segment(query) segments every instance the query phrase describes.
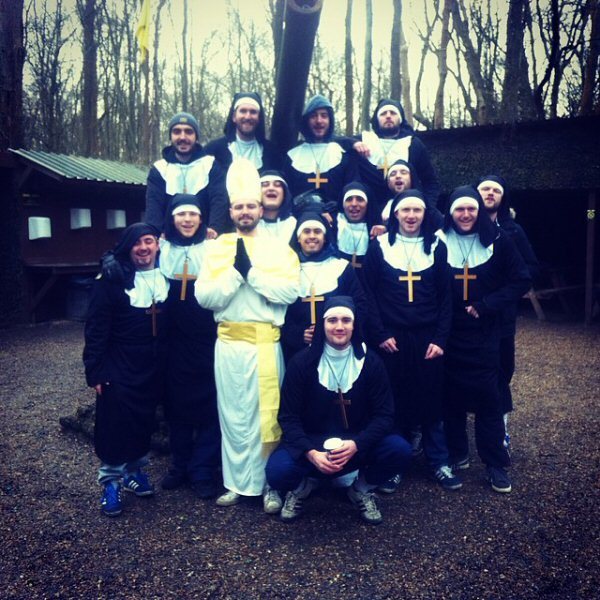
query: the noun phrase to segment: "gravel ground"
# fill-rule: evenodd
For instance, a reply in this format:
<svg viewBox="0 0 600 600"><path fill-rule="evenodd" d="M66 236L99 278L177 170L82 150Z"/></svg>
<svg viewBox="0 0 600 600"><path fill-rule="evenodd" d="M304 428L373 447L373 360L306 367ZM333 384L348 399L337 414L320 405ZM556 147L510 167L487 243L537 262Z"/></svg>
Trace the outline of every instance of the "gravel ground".
<svg viewBox="0 0 600 600"><path fill-rule="evenodd" d="M587 330L576 324L549 324L521 318L514 392L517 409L512 420L513 456L513 494L495 494L483 480L484 468L476 458L465 473L463 490L446 493L427 478L423 463L418 460L397 494L380 499L385 521L379 528L365 525L339 491L323 491L308 500L306 515L297 523L286 525L264 514L256 498L225 510L194 498L189 490L161 491L152 499L127 498L123 516L108 520L98 509L100 489L95 482L97 460L87 439L61 430L58 419L92 400L92 392L85 387L81 363L82 325L74 323L59 323L0 331L0 540L0 597L5 598L408 598L597 598L600 583L598 542L599 454L598 401L600 397L598 327ZM166 471L168 458L156 455L149 470L155 481Z"/></svg>

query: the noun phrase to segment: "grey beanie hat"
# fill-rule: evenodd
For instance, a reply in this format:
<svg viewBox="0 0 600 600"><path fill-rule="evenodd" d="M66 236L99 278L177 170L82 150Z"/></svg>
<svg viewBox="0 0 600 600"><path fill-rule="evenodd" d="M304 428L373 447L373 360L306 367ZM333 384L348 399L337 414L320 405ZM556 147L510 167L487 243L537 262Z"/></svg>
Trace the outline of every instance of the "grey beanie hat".
<svg viewBox="0 0 600 600"><path fill-rule="evenodd" d="M194 116L189 113L185 112L179 112L172 117L169 122L168 126L168 130L169 134L174 126L179 124L183 124L191 126L194 130L198 139L200 137L199 124L197 120Z"/></svg>

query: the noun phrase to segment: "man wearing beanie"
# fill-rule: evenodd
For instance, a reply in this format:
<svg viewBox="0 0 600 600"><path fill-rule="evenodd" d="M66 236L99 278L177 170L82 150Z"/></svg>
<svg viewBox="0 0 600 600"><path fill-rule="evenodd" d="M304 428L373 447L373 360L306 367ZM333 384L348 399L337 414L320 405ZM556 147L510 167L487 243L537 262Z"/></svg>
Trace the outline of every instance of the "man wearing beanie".
<svg viewBox="0 0 600 600"><path fill-rule="evenodd" d="M167 221L171 216L166 214L170 198L179 193L195 195L206 208L205 221L208 227L207 238L214 238L228 228L226 191L224 185L224 177L221 169L213 156L208 156L199 143L199 124L194 116L183 111L174 115L170 120L168 126L170 145L163 149L161 159L155 162L149 172L147 182L145 219L161 232L165 231Z"/></svg>
<svg viewBox="0 0 600 600"><path fill-rule="evenodd" d="M96 453L102 463L98 475L98 481L103 487L101 510L107 516L118 516L122 511L121 489L140 497L153 496L154 489L142 469L148 462L151 435L155 428L155 409L162 398L167 347L166 340L167 333L165 303L169 289L168 281L156 266L156 257L159 249L158 232L154 227L145 223L135 223L125 229L118 244L110 253L113 263L111 272L103 272L94 283L85 328L85 343L83 359L87 384L96 390L96 405L94 439Z"/></svg>
<svg viewBox="0 0 600 600"><path fill-rule="evenodd" d="M483 177L478 182L477 189L480 194L487 213L491 220L499 226L512 240L528 268L532 281L539 275L539 264L536 256L523 229L513 218L510 213L509 198L506 182L503 177L491 174ZM498 381L505 427L505 445L510 451L510 436L508 430L508 417L513 408L513 400L510 385L515 368L515 345L517 306L516 302L503 312L502 327L500 339L500 360Z"/></svg>
<svg viewBox="0 0 600 600"><path fill-rule="evenodd" d="M294 197L313 189L323 198L324 202L333 202L341 210L343 186L358 179L355 153L345 151L334 136L335 122L333 106L324 96L316 95L308 101L303 112L300 131L305 140L289 150L284 160L283 173Z"/></svg>
<svg viewBox="0 0 600 600"><path fill-rule="evenodd" d="M260 95L256 92L239 92L234 95L223 131L225 135L206 144L205 149L206 153L214 156L225 173L235 158L245 158L251 161L257 170L280 168L282 159L274 144L266 138L264 109Z"/></svg>
<svg viewBox="0 0 600 600"><path fill-rule="evenodd" d="M506 468L510 463L510 457L503 443L505 432L498 386L499 346L503 312L518 300L530 287L529 271L511 241L487 216L479 193L471 186L462 186L453 191L449 199L449 209L445 216L444 231L451 276L452 302L452 321L445 354L444 401L444 422L448 447L454 470L468 469L470 462L466 418L468 412L475 413L475 438L478 455L486 466L488 478L494 492L509 493L512 487Z"/></svg>
<svg viewBox="0 0 600 600"><path fill-rule="evenodd" d="M224 487L228 490L217 499L217 505L224 507L237 504L243 496L263 496L263 506L267 513L279 512L281 501L275 492L266 487L264 469L268 455L280 437L277 415L279 404L279 391L284 372L283 358L279 343L280 332L287 306L298 297L299 287L298 259L292 249L284 242L258 233L257 225L262 215L260 178L254 166L247 159L235 159L227 173L227 189L230 200L230 216L236 228L235 233L226 234L210 243L195 284L195 295L200 305L213 311L218 326L215 350L215 375L219 416L222 438L222 459Z"/></svg>

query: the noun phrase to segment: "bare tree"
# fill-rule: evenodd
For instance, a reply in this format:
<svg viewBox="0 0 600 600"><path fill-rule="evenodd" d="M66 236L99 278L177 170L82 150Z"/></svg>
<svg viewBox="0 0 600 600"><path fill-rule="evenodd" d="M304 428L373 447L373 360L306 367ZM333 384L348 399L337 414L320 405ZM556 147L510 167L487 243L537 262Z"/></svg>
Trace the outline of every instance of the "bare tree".
<svg viewBox="0 0 600 600"><path fill-rule="evenodd" d="M361 128L366 131L369 127L370 121L370 110L372 91L372 41L373 19L373 5L372 0L366 0L366 13L364 63L363 84L363 91L361 115Z"/></svg>
<svg viewBox="0 0 600 600"><path fill-rule="evenodd" d="M83 31L83 68L82 113L81 117L83 134L82 153L86 156L95 156L98 151L98 137L97 116L98 88L97 65L96 20L99 11L95 0L77 0L77 8Z"/></svg>
<svg viewBox="0 0 600 600"><path fill-rule="evenodd" d="M345 21L345 95L346 121L345 134L350 137L353 133L353 126L354 120L353 111L354 99L353 78L352 45L352 12L353 0L347 0L347 7Z"/></svg>
<svg viewBox="0 0 600 600"><path fill-rule="evenodd" d="M401 27L402 9L402 5L401 0L393 0L393 17L390 50L390 91L392 98L400 100L402 96L401 65L400 57L401 35L400 31Z"/></svg>
<svg viewBox="0 0 600 600"><path fill-rule="evenodd" d="M440 45L437 53L438 67L438 84L435 101L434 109L433 128L443 128L444 124L444 101L445 85L448 73L447 62L447 50L450 37L450 31L449 27L451 6L451 0L444 0L442 15L442 25Z"/></svg>
<svg viewBox="0 0 600 600"><path fill-rule="evenodd" d="M598 84L600 80L600 67L599 63L600 49L600 2L597 0L588 0L585 9L589 16L591 23L589 49L586 61L583 82L583 87L579 111L580 115L591 115L593 112L600 113L600 103L598 89Z"/></svg>

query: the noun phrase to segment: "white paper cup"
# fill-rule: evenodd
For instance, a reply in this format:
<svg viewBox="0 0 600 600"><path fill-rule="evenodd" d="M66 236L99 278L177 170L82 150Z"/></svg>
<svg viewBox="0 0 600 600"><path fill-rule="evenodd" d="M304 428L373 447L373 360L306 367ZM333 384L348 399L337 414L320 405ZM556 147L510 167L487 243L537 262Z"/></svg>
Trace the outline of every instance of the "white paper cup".
<svg viewBox="0 0 600 600"><path fill-rule="evenodd" d="M343 445L343 440L338 437L332 437L334 438L329 438L324 441L323 446L324 450L330 453L330 452L339 448Z"/></svg>

